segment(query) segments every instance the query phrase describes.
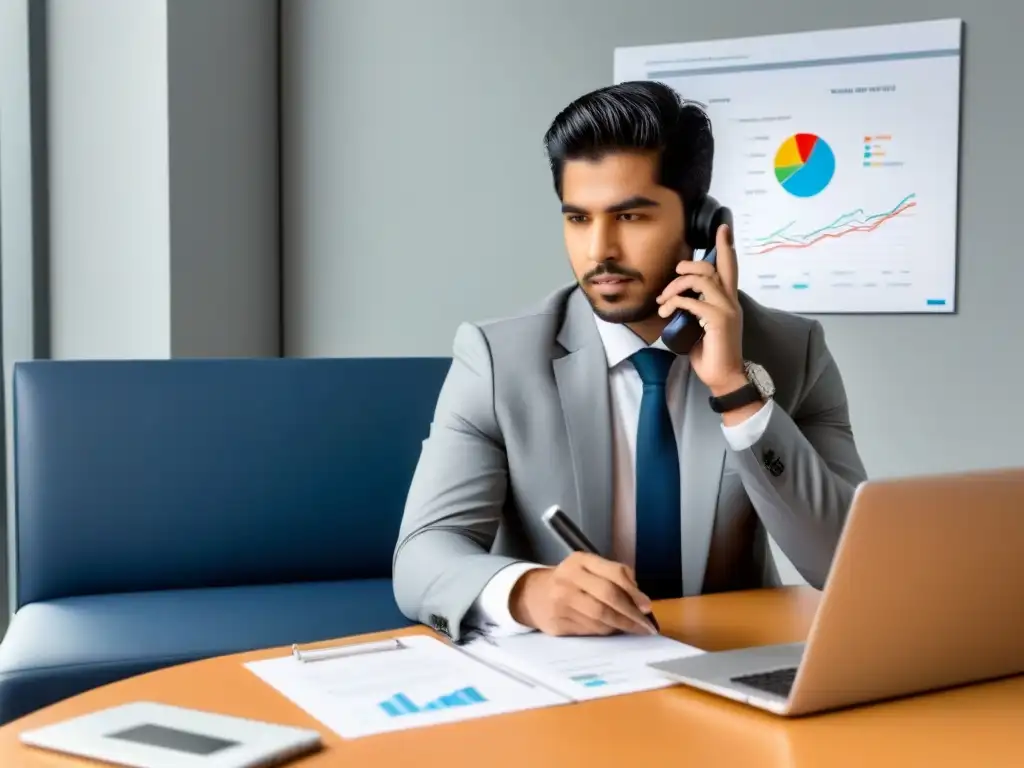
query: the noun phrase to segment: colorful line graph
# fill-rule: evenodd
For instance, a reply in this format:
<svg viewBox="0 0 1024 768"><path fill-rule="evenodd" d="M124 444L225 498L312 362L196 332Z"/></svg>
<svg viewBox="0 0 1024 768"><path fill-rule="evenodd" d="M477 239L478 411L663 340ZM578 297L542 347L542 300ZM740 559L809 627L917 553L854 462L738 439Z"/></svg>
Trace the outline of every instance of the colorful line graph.
<svg viewBox="0 0 1024 768"><path fill-rule="evenodd" d="M843 214L829 224L811 231L797 234L789 233L796 223L794 220L784 227L765 237L755 239L752 244L752 254L761 255L784 249L804 249L824 240L831 239L838 239L857 232L861 233L874 231L885 223L903 214L917 205L915 192L905 197L896 205L888 210L868 215L860 208Z"/></svg>

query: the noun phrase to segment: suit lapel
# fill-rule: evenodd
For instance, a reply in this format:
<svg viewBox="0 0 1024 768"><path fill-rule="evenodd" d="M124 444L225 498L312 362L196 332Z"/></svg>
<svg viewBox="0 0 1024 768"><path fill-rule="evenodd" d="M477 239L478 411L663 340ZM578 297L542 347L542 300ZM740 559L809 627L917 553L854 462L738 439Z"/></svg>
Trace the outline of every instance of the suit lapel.
<svg viewBox="0 0 1024 768"><path fill-rule="evenodd" d="M721 429L721 417L712 411L707 402L711 392L691 370L688 377L681 445L681 465L682 560L684 596L701 594L714 525L726 445Z"/></svg>
<svg viewBox="0 0 1024 768"><path fill-rule="evenodd" d="M564 416L573 467L578 506L576 520L601 555L610 558L612 554L612 483L613 465L610 403L607 359L588 303L580 291L574 291L569 298L564 322L557 339L561 349L553 361L554 375Z"/></svg>

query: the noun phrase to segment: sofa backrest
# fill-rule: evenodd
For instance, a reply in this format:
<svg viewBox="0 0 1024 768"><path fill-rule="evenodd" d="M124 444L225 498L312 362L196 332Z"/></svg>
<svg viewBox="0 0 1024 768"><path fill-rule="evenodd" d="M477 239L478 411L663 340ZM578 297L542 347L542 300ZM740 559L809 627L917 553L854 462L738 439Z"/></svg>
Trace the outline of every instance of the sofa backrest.
<svg viewBox="0 0 1024 768"><path fill-rule="evenodd" d="M18 363L14 369L15 555L16 604L86 594L301 581L388 577L406 494L450 360L446 358L282 359L119 361L37 361Z"/></svg>

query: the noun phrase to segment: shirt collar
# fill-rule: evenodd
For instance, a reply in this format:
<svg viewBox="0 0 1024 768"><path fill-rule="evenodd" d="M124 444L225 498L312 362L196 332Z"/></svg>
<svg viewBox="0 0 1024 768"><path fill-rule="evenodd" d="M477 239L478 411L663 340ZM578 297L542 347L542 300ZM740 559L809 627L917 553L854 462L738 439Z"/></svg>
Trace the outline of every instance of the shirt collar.
<svg viewBox="0 0 1024 768"><path fill-rule="evenodd" d="M609 367L611 369L623 362L636 352L649 346L668 351L667 347L660 337L653 344L649 345L624 324L614 323L603 320L595 314L594 316L598 331L601 337Z"/></svg>

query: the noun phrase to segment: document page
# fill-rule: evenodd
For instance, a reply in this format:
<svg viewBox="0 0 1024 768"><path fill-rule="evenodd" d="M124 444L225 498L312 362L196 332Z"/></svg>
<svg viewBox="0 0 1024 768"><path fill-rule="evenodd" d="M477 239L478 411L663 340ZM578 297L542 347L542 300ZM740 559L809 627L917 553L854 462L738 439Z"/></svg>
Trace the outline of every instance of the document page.
<svg viewBox="0 0 1024 768"><path fill-rule="evenodd" d="M553 691L495 669L474 659L462 651L429 636L400 637L394 648L303 662L291 656L246 663L247 668L313 717L345 739L458 721L571 702Z"/></svg>
<svg viewBox="0 0 1024 768"><path fill-rule="evenodd" d="M537 632L504 637L479 636L465 646L467 652L490 663L503 666L528 676L554 691L578 701L602 698L672 686L675 682L648 667L649 663L700 654L702 650L661 635L651 636L617 635L605 637L555 637Z"/></svg>

